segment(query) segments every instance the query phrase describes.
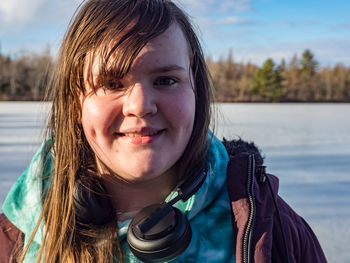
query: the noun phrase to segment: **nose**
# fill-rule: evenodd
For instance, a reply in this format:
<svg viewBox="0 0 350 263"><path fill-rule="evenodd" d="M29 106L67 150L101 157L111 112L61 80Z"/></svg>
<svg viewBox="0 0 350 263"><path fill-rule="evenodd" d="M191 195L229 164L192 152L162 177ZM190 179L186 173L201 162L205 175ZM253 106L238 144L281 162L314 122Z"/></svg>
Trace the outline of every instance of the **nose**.
<svg viewBox="0 0 350 263"><path fill-rule="evenodd" d="M147 115L152 115L157 112L156 97L151 87L148 87L147 84L138 83L131 87L130 86L130 90L126 93L124 97L123 108L123 116L130 116L143 117Z"/></svg>

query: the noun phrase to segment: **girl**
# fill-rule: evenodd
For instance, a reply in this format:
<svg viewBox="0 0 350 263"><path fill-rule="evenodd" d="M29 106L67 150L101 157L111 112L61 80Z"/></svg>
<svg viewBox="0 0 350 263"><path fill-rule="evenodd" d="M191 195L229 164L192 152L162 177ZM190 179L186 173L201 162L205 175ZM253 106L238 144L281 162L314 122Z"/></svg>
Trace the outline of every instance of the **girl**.
<svg viewBox="0 0 350 263"><path fill-rule="evenodd" d="M0 231L1 253L5 259L23 262L137 262L141 261L214 262L324 262L325 258L316 238L307 224L288 207L277 195L277 179L264 172L261 156L253 145L238 141L220 143L209 130L210 108L212 97L209 76L199 42L187 17L173 2L166 0L88 0L83 4L70 25L61 47L52 87L53 91L51 117L48 128L49 138L34 157L29 167L10 191L4 204Z"/></svg>

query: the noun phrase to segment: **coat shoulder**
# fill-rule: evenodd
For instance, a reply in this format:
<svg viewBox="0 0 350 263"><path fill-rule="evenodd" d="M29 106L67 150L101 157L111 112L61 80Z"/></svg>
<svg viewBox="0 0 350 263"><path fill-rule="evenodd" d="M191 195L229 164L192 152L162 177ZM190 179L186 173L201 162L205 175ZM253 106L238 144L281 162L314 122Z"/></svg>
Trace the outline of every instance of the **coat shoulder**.
<svg viewBox="0 0 350 263"><path fill-rule="evenodd" d="M4 214L0 214L0 252L1 256L0 259L0 263L11 262L15 262L15 256L20 252L23 247L24 241L24 234L15 226L14 226Z"/></svg>
<svg viewBox="0 0 350 263"><path fill-rule="evenodd" d="M246 142L242 140L230 140L223 139L223 143L230 157L227 172L227 186L233 214L233 225L236 245L235 250L237 263L241 261L240 255L242 254L243 240L244 233L249 220L249 211L254 211L254 225L253 238L254 256L257 261L262 262L286 262L283 235L286 235L286 244L288 248L289 254L296 262L326 262L325 256L316 236L310 227L278 194L279 180L273 175L266 173L265 168L261 169L264 161L264 157L256 145L252 142ZM249 178L255 182L252 190L254 202L254 208L251 205L247 186L252 182ZM254 155L255 165L252 167L248 160L250 155ZM280 214L282 227L279 223L278 214ZM255 167L255 171L249 168Z"/></svg>

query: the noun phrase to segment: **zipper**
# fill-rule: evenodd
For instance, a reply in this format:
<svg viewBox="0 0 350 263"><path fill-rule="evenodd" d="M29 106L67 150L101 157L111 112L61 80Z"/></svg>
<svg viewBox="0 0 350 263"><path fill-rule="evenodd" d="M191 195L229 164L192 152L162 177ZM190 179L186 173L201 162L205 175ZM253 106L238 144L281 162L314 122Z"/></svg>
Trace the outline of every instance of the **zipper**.
<svg viewBox="0 0 350 263"><path fill-rule="evenodd" d="M247 190L250 209L249 214L248 221L244 232L243 239L243 243L242 254L243 263L248 263L252 262L252 257L251 252L253 229L254 231L255 215L256 210L255 201L254 191L253 188L254 184L255 162L254 156L255 155L251 154L248 157L248 175Z"/></svg>

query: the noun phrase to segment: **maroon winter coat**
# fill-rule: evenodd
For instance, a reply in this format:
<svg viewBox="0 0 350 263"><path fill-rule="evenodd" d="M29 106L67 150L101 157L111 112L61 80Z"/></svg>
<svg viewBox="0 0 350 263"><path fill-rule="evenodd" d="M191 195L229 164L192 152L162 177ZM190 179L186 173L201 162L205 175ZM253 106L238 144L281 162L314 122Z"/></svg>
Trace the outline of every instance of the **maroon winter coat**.
<svg viewBox="0 0 350 263"><path fill-rule="evenodd" d="M232 158L228 166L227 183L233 214L232 220L236 247L235 248L236 262L257 262L261 263L270 262L288 262L292 263L297 262L315 262L319 263L326 262L325 256L315 235L307 223L299 216L277 195L278 187L278 179L274 176L263 172L254 160L254 155L250 154L240 154ZM277 205L282 223L282 227L280 224L273 198L276 199ZM281 227L284 230L285 240L284 242L283 234ZM287 249L287 253L283 243L286 242ZM269 189L269 181L272 189Z"/></svg>
<svg viewBox="0 0 350 263"><path fill-rule="evenodd" d="M272 175L266 174L261 167L262 163L262 159L256 147L252 144L248 144L240 141L223 142L230 156L227 173L227 186L232 208L232 222L234 233L234 249L237 263L242 262L256 262L260 263L271 262L288 262L284 245L285 240L290 263L305 263L310 262L321 263L326 262L325 256L316 237L311 229L305 221L299 216L277 195L278 187L278 179ZM9 263L11 254L19 249L23 248L23 233L18 229L2 214L0 217L0 263ZM281 228L278 218L278 214L274 202L275 198L282 223ZM270 191L269 184L272 186Z"/></svg>

